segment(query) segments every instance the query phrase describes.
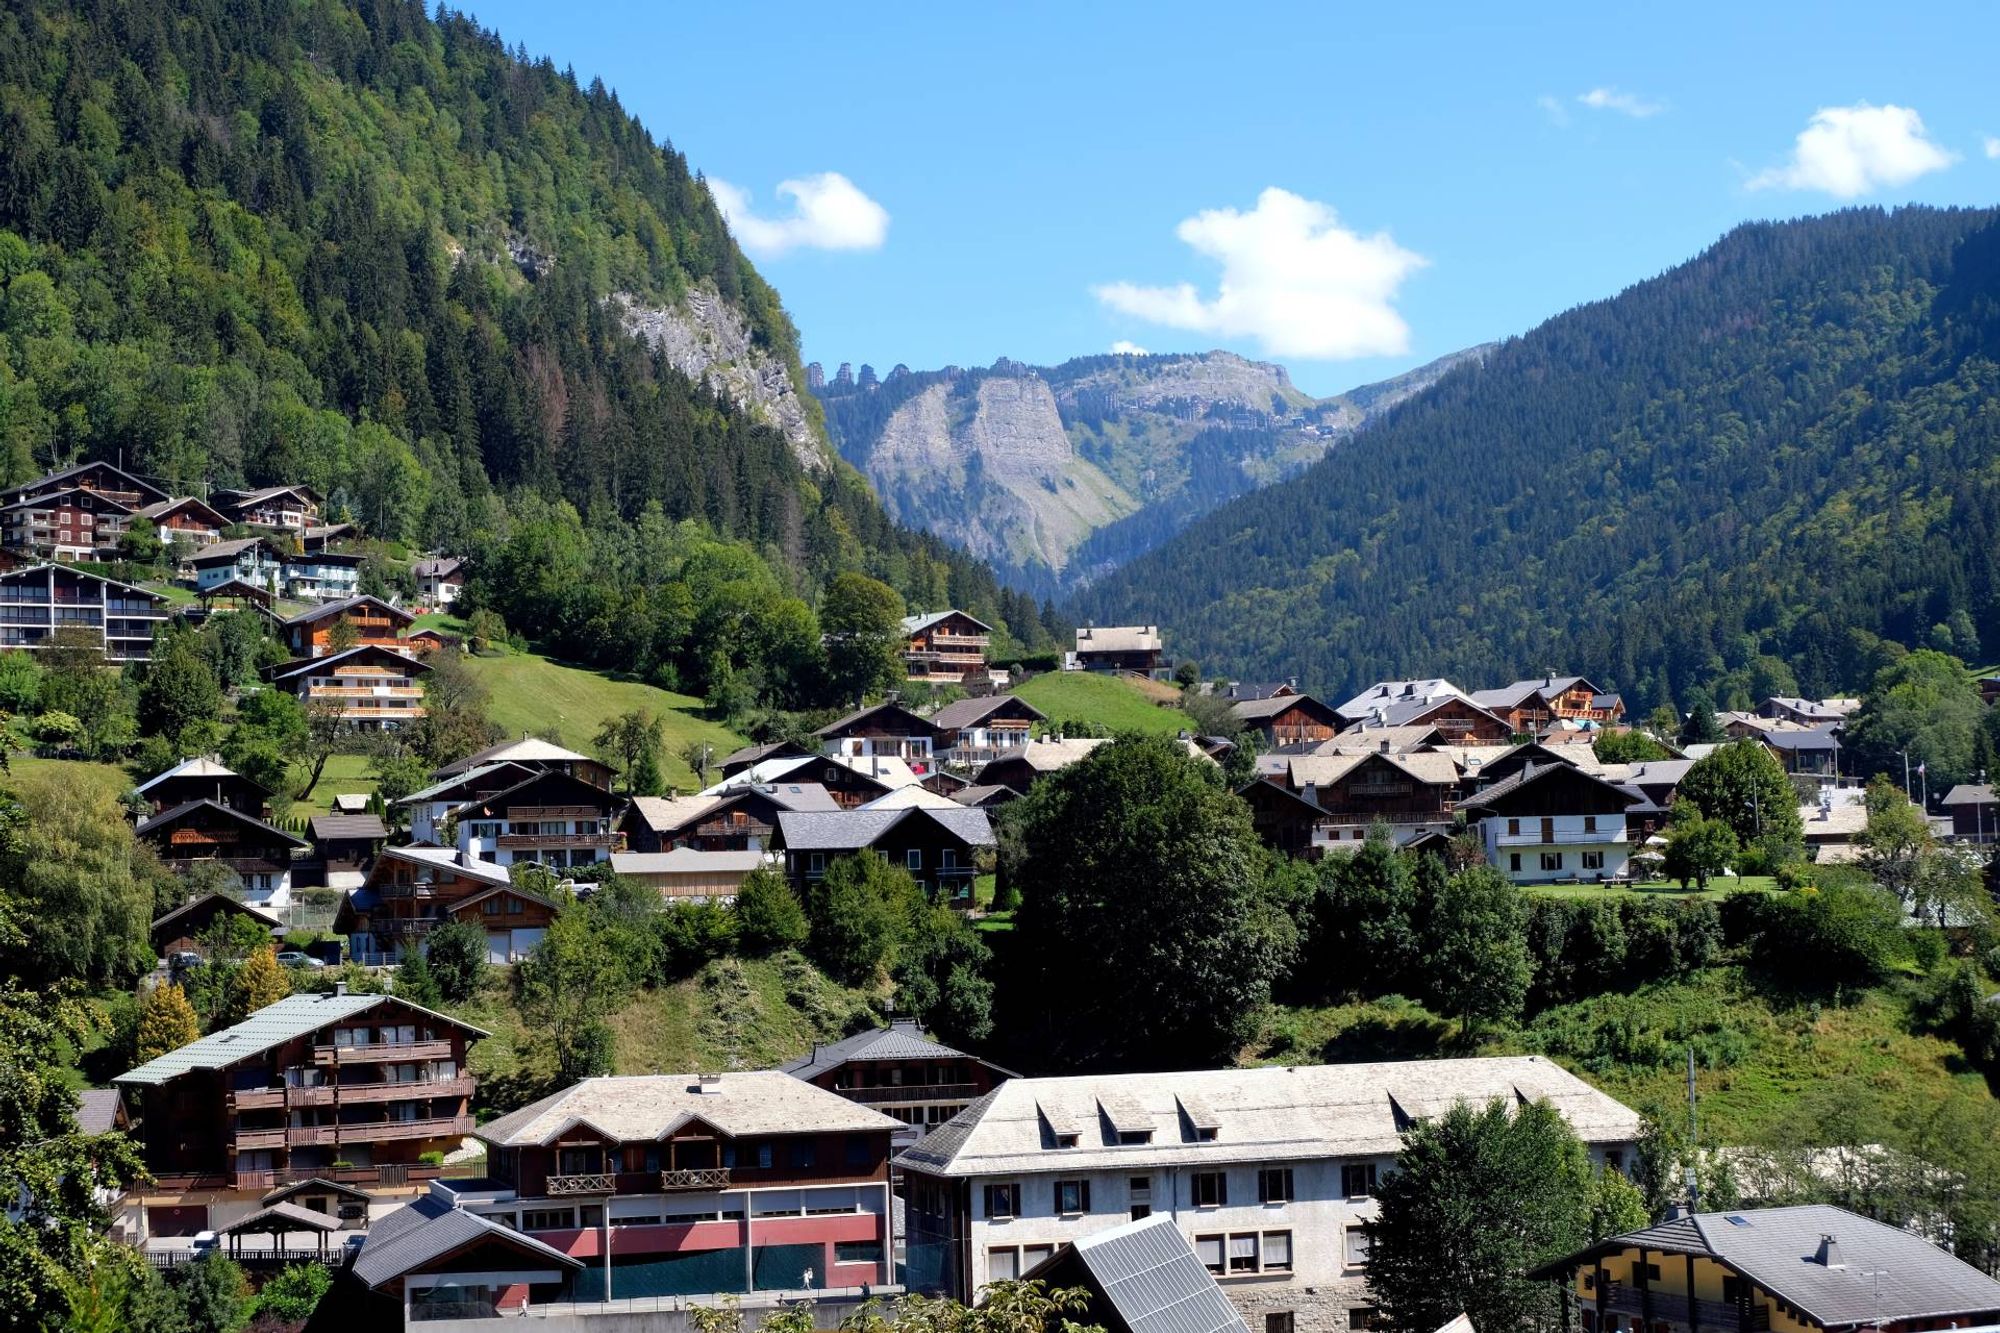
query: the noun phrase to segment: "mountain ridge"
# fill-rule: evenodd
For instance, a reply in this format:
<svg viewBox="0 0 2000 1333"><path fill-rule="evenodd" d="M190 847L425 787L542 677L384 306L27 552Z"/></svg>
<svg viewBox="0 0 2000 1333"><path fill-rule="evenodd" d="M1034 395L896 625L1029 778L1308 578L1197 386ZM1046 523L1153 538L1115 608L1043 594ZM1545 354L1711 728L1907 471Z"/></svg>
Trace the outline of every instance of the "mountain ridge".
<svg viewBox="0 0 2000 1333"><path fill-rule="evenodd" d="M1984 662L1999 648L2000 415L1985 405L2000 398L2000 211L1911 207L1739 226L1689 262L1500 344L1477 367L1444 378L1370 427L1371 449L1344 451L1279 486L1233 500L1075 599L1077 616L1163 623L1177 650L1246 677L1289 675L1331 692L1413 674L1504 681L1552 667L1584 674L1646 708L1706 689L1723 705L1768 694L1853 692L1900 646L1941 646Z"/></svg>
<svg viewBox="0 0 2000 1333"><path fill-rule="evenodd" d="M898 520L950 538L1038 595L1069 591L1143 551L1226 498L1289 475L1353 435L1373 418L1457 365L1485 354L1476 346L1386 381L1320 400L1298 390L1283 367L1227 352L1091 355L1040 368L1002 357L992 367L913 372L900 365L879 381L868 366L857 376L846 366L828 383L817 365L807 368L807 382L826 409L829 432L842 457L865 473Z"/></svg>

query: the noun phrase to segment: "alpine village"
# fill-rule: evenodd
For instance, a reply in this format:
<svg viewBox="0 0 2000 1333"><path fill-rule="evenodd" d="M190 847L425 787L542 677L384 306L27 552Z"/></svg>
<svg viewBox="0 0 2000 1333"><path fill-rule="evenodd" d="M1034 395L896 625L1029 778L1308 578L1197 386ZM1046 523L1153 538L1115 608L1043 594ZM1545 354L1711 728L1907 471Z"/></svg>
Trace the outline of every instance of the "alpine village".
<svg viewBox="0 0 2000 1333"><path fill-rule="evenodd" d="M1118 347L1054 366L824 371L764 274L787 262L814 309L841 250L880 249L888 212L839 174L787 180L768 204L702 172L577 61L611 60L645 6L569 15L546 56L468 14L405 0L10 0L0 29L0 1328L77 1333L522 1328L564 1333L1891 1333L2000 1328L2000 209L1913 203L1746 222L1656 276L1349 394L1314 398L1271 361ZM1393 265L1403 250L1279 189L1181 224L1180 240L1224 263L1223 296L1098 288L1102 308L1286 351L1246 307L1304 310L1336 261L1286 240L1284 211ZM1833 154L1929 148L1903 178L1873 157L1868 189L1981 156L1938 147L1913 111L1864 103L1818 111L1794 159L1738 187L1807 189ZM1604 87L1544 104L1549 137L1687 110ZM779 132L748 82L692 120L704 143ZM944 55L963 14L897 37ZM996 67L965 48L971 96Z"/></svg>

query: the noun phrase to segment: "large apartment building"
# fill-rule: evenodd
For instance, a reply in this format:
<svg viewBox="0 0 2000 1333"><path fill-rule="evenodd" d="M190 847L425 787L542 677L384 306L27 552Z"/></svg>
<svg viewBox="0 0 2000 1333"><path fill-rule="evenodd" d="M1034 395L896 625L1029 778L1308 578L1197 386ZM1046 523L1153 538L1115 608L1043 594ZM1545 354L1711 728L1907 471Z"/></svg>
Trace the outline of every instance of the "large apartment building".
<svg viewBox="0 0 2000 1333"><path fill-rule="evenodd" d="M49 646L57 632L68 628L83 631L92 645L101 648L108 664L150 660L154 631L170 617L167 600L158 594L92 573L54 564L43 564L0 573L0 649L40 650Z"/></svg>
<svg viewBox="0 0 2000 1333"><path fill-rule="evenodd" d="M906 676L913 681L939 683L958 683L968 676L983 677L987 670L987 655L991 639L991 627L956 609L941 612L905 616L900 627L907 641L903 654Z"/></svg>
<svg viewBox="0 0 2000 1333"><path fill-rule="evenodd" d="M423 677L431 668L413 656L373 644L365 644L329 655L294 662L272 672L272 685L293 694L303 703L331 703L340 706L344 723L356 729L390 731L416 724L425 714Z"/></svg>
<svg viewBox="0 0 2000 1333"><path fill-rule="evenodd" d="M420 1160L426 1152L454 1150L474 1126L470 1108L475 1082L466 1069L466 1051L485 1031L386 995L349 994L340 985L331 993L294 995L255 1012L249 1018L131 1070L113 1081L123 1095L150 1177L120 1204L126 1231L139 1237L191 1234L225 1225L256 1210L267 1191L311 1179L396 1189L438 1174Z"/></svg>
<svg viewBox="0 0 2000 1333"><path fill-rule="evenodd" d="M1148 1215L1169 1214L1253 1328L1345 1333L1371 1323L1364 1223L1375 1215L1375 1182L1392 1167L1405 1129L1456 1104L1547 1100L1566 1117L1600 1165L1622 1170L1642 1131L1639 1115L1541 1057L1498 1058L1008 1080L895 1159L906 1180L907 1280L911 1287L970 1301L988 1283L1020 1277L1064 1244Z"/></svg>
<svg viewBox="0 0 2000 1333"><path fill-rule="evenodd" d="M475 1133L488 1146L488 1179L449 1182L436 1196L377 1224L356 1260L355 1272L373 1291L403 1300L408 1321L421 1322L448 1308L455 1316L517 1314L543 1302L738 1295L783 1290L881 1287L894 1281L890 1141L898 1121L782 1072L593 1077L489 1122ZM534 1248L509 1259L495 1253L473 1266L453 1263L455 1247L497 1235L523 1238Z"/></svg>

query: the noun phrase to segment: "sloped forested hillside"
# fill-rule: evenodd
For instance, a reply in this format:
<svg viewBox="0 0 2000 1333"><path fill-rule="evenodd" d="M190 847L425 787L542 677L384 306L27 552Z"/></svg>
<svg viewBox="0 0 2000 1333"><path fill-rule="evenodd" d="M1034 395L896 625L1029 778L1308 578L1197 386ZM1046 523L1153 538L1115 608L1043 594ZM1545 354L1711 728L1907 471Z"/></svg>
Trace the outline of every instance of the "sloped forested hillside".
<svg viewBox="0 0 2000 1333"><path fill-rule="evenodd" d="M0 10L0 477L10 482L83 458L115 459L181 493L221 485L310 482L378 537L477 557L528 517L625 548L642 517L691 522L773 569L775 586L806 597L836 570L865 569L919 602L948 597L1040 637L1030 604L1001 594L985 569L934 540L897 530L858 477L827 450L797 359L795 333L775 294L736 248L702 180L602 87L508 48L467 18L396 0L24 0ZM488 585L487 597L533 630L556 632L604 614L644 621L666 571L593 559L596 602L580 611ZM704 644L695 661L749 669L741 643Z"/></svg>
<svg viewBox="0 0 2000 1333"><path fill-rule="evenodd" d="M1235 500L1083 596L1079 610L1102 621L1161 621L1176 651L1256 678L1294 675L1336 693L1381 677L1445 675L1471 687L1551 668L1584 673L1650 707L1700 687L1717 696L1846 690L1867 682L1888 640L1990 660L2000 642L2000 228L1992 211L1908 208L1739 227L1698 259L1612 298L1564 314L1448 376L1290 483Z"/></svg>

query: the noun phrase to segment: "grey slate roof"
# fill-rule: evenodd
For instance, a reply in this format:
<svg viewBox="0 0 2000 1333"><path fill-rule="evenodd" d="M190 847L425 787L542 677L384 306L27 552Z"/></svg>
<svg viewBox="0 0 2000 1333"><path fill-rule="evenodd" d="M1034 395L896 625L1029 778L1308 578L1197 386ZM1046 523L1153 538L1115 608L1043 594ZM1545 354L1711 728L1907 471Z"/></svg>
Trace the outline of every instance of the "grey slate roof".
<svg viewBox="0 0 2000 1333"><path fill-rule="evenodd" d="M1110 1307L1119 1326L1112 1333L1249 1333L1243 1318L1199 1259L1170 1215L1157 1214L1074 1241L1023 1275L1030 1278L1080 1267L1085 1281Z"/></svg>
<svg viewBox="0 0 2000 1333"><path fill-rule="evenodd" d="M79 1130L85 1134L103 1134L113 1132L122 1097L116 1088L108 1089L87 1089L79 1092L79 1105L76 1115Z"/></svg>
<svg viewBox="0 0 2000 1333"><path fill-rule="evenodd" d="M985 809L969 807L946 809L918 807L905 809L847 810L834 812L782 811L777 815L784 846L790 850L854 851L871 846L905 819L929 819L972 846L991 846L996 841Z"/></svg>
<svg viewBox="0 0 2000 1333"><path fill-rule="evenodd" d="M1758 739L1775 749L1800 751L1823 750L1839 750L1840 746L1838 738L1834 731L1835 723L1803 730L1773 730L1760 733Z"/></svg>
<svg viewBox="0 0 2000 1333"><path fill-rule="evenodd" d="M961 699L945 705L933 713L930 720L941 730L955 731L977 725L1006 705L1012 704L1026 710L1032 720L1046 720L1045 714L1024 699L1009 694L998 694L983 697Z"/></svg>
<svg viewBox="0 0 2000 1333"><path fill-rule="evenodd" d="M525 1250L536 1257L568 1268L581 1267L581 1261L528 1236L447 1203L434 1195L423 1197L372 1224L351 1271L372 1289L475 1242L491 1238Z"/></svg>
<svg viewBox="0 0 2000 1333"><path fill-rule="evenodd" d="M2000 1284L1918 1236L1828 1204L1688 1215L1602 1242L1588 1251L1537 1270L1542 1275L1564 1274L1589 1255L1636 1246L1714 1257L1827 1327L2000 1313ZM1836 1244L1832 1267L1821 1259L1821 1238L1831 1236Z"/></svg>
<svg viewBox="0 0 2000 1333"><path fill-rule="evenodd" d="M283 623L289 625L313 622L329 615L355 609L365 604L374 606L406 622L414 621L415 615L370 594L358 594L343 599L321 603L303 610L285 619Z"/></svg>
<svg viewBox="0 0 2000 1333"><path fill-rule="evenodd" d="M487 1123L476 1131L476 1136L494 1147L545 1146L573 1125L586 1124L611 1139L627 1142L665 1138L673 1129L697 1120L735 1138L751 1135L894 1131L902 1122L777 1070L727 1072L715 1075L669 1074L590 1077Z"/></svg>
<svg viewBox="0 0 2000 1333"><path fill-rule="evenodd" d="M1396 701L1451 696L1464 697L1464 692L1444 677L1413 680L1379 681L1338 706L1336 712L1353 721L1370 715L1377 706L1385 707Z"/></svg>
<svg viewBox="0 0 2000 1333"><path fill-rule="evenodd" d="M136 826L135 833L142 836L160 828L169 827L199 807L210 807L223 812L236 821L254 828L268 835L277 842L303 847L307 845L304 840L235 809L206 798L186 802L143 820Z"/></svg>
<svg viewBox="0 0 2000 1333"><path fill-rule="evenodd" d="M955 609L948 609L940 612L908 615L901 618L901 629L904 634L914 635L955 615L960 615L982 629L991 632L991 627L973 617L969 614Z"/></svg>
<svg viewBox="0 0 2000 1333"><path fill-rule="evenodd" d="M388 995L313 993L289 996L253 1013L246 1020L161 1056L115 1078L113 1084L158 1086L192 1070L225 1068L272 1047L309 1034L325 1026L351 1019L378 1005L393 1002L483 1037L487 1031Z"/></svg>
<svg viewBox="0 0 2000 1333"><path fill-rule="evenodd" d="M886 1028L873 1028L835 1042L817 1046L810 1054L780 1065L780 1071L808 1080L852 1062L865 1061L977 1058L926 1037L915 1023L899 1021Z"/></svg>
<svg viewBox="0 0 2000 1333"><path fill-rule="evenodd" d="M471 769L455 773L427 787L401 799L398 804L417 804L446 798L456 791L470 787L479 781L510 768L518 770L519 776L508 778L506 785L510 786L536 770L524 764L513 761L501 761L479 765ZM496 785L493 790L504 789Z"/></svg>
<svg viewBox="0 0 2000 1333"><path fill-rule="evenodd" d="M1236 700L1231 707L1231 713L1237 720L1247 722L1276 717L1296 706L1311 711L1317 708L1332 714L1331 710L1310 694L1299 693L1283 695L1269 695L1257 698Z"/></svg>
<svg viewBox="0 0 2000 1333"><path fill-rule="evenodd" d="M1942 799L1940 804L1947 807L1962 805L1982 805L1995 803L1995 787L1990 784L1957 784Z"/></svg>
<svg viewBox="0 0 2000 1333"><path fill-rule="evenodd" d="M330 814L311 817L309 825L312 838L316 841L332 839L387 839L389 831L375 814Z"/></svg>
<svg viewBox="0 0 2000 1333"><path fill-rule="evenodd" d="M392 660L404 667L428 673L431 669L426 663L406 653L377 644L361 644L340 652L305 660L277 671L271 678L274 682L287 680L319 671L328 671L337 664L361 657L372 656Z"/></svg>

